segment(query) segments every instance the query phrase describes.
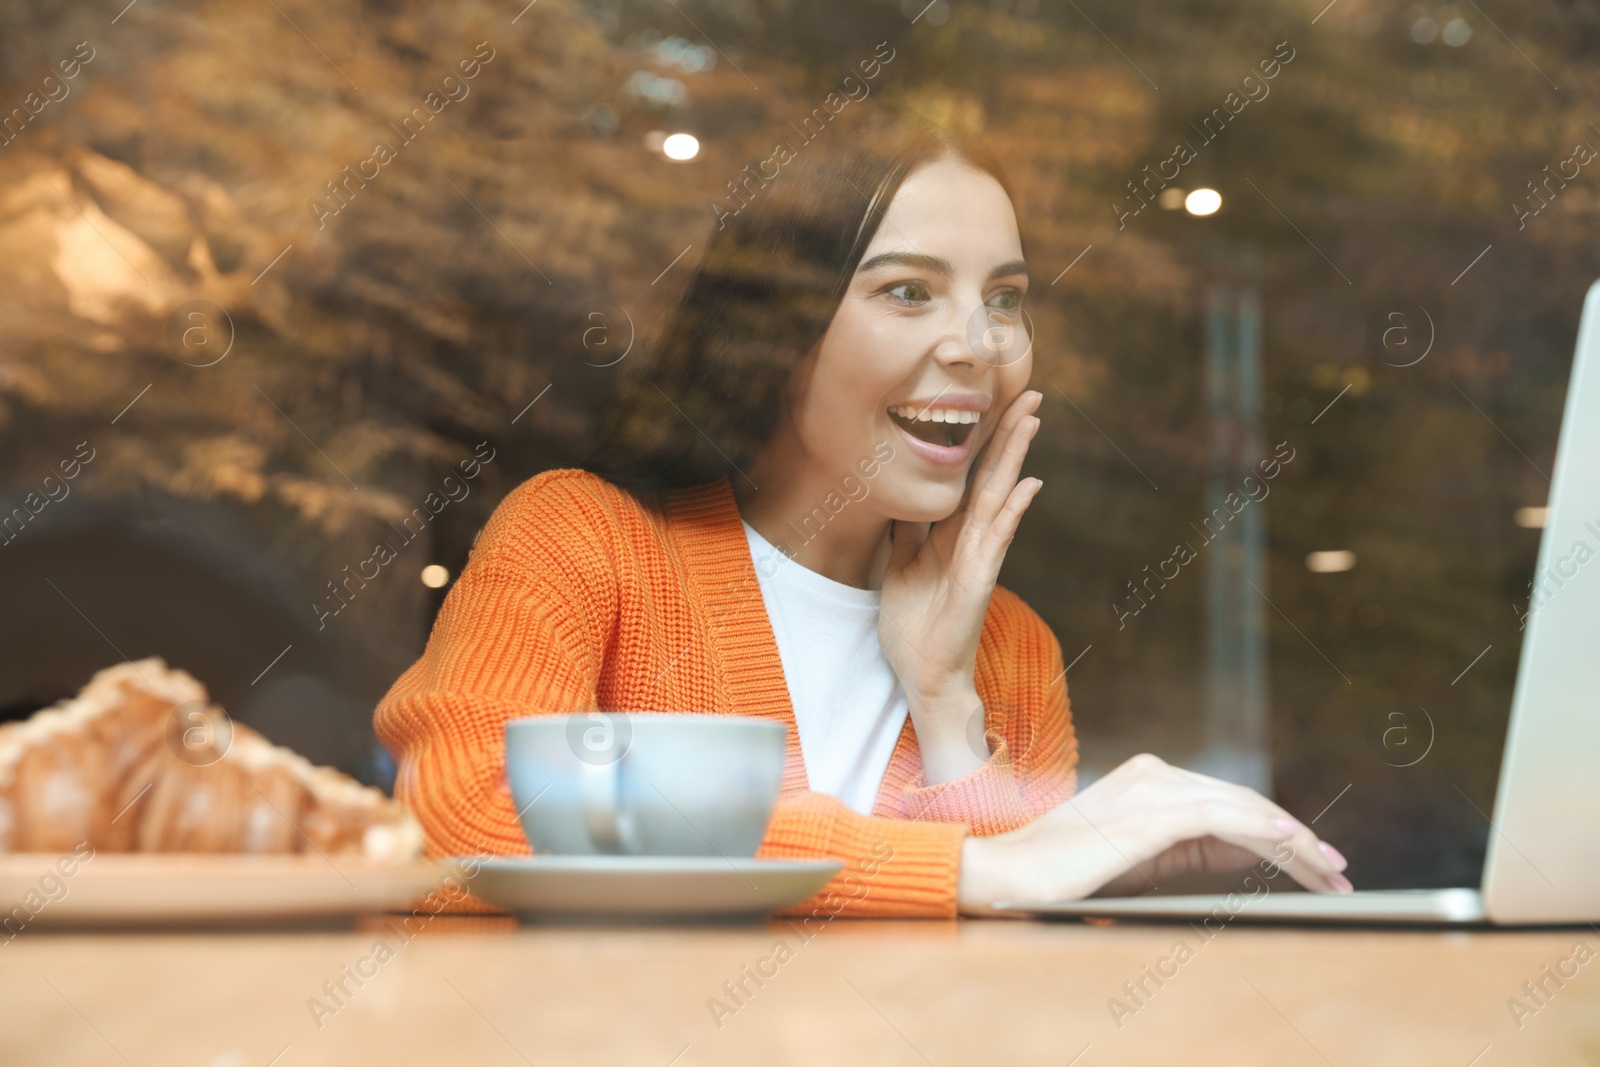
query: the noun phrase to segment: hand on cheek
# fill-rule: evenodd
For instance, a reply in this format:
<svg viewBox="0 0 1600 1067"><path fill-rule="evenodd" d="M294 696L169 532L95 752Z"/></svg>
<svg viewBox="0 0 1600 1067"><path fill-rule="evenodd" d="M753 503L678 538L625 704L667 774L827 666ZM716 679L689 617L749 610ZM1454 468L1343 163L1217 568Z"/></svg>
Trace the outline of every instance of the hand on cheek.
<svg viewBox="0 0 1600 1067"><path fill-rule="evenodd" d="M984 758L968 741L969 724L982 707L974 686L976 654L986 612L1005 555L1022 516L1043 484L1038 478L1019 479L1022 462L1040 423L1034 413L1042 399L1040 392L1028 391L1019 396L1005 411L972 476L962 507L921 535L910 523L893 524L894 542L884 579L879 626L880 644L905 691L930 785L976 770Z"/></svg>

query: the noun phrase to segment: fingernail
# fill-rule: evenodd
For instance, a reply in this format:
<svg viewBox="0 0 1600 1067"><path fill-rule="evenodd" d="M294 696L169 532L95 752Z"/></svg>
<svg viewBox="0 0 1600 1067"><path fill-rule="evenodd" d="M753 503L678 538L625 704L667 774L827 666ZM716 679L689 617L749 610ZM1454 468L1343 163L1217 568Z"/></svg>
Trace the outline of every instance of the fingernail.
<svg viewBox="0 0 1600 1067"><path fill-rule="evenodd" d="M1338 893L1349 893L1353 892L1353 885L1346 877L1341 874L1336 873L1328 876L1328 880Z"/></svg>
<svg viewBox="0 0 1600 1067"><path fill-rule="evenodd" d="M1300 828L1299 823L1294 820L1286 818L1279 818L1274 820L1273 825L1279 830L1285 834L1291 835L1297 833Z"/></svg>
<svg viewBox="0 0 1600 1067"><path fill-rule="evenodd" d="M1331 845L1325 842L1319 842L1319 848L1326 858L1335 865L1338 870L1343 871L1348 866L1348 862L1338 850Z"/></svg>

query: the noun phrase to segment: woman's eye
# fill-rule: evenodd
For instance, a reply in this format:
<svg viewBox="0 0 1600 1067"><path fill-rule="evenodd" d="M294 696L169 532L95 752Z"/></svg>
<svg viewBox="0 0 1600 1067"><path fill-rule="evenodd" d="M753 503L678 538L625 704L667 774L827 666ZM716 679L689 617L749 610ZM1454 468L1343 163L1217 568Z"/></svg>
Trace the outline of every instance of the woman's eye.
<svg viewBox="0 0 1600 1067"><path fill-rule="evenodd" d="M929 298L928 288L921 283L912 282L898 284L884 291L898 302L906 304L918 304L926 302Z"/></svg>
<svg viewBox="0 0 1600 1067"><path fill-rule="evenodd" d="M990 297L987 303L990 308L1008 314L1016 313L1021 307L1024 295L1020 290L1008 289L999 291Z"/></svg>

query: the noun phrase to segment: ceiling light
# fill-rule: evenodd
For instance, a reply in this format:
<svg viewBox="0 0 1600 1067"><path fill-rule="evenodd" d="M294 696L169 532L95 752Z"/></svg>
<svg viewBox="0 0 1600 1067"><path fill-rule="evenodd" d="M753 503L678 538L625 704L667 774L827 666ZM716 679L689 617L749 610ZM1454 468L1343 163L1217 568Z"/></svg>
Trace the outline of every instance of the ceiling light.
<svg viewBox="0 0 1600 1067"><path fill-rule="evenodd" d="M666 137L662 143L662 152L667 158L677 161L685 161L693 159L698 155L700 148L700 141L692 135L687 133L675 133Z"/></svg>
<svg viewBox="0 0 1600 1067"><path fill-rule="evenodd" d="M1207 188L1200 188L1189 193L1184 201L1184 207L1191 214L1197 216L1208 216L1217 212L1221 206L1222 200L1220 193L1213 189Z"/></svg>
<svg viewBox="0 0 1600 1067"><path fill-rule="evenodd" d="M1352 570L1356 564L1356 554L1349 550L1326 550L1310 552L1307 556L1305 562L1307 569L1315 573L1337 573Z"/></svg>

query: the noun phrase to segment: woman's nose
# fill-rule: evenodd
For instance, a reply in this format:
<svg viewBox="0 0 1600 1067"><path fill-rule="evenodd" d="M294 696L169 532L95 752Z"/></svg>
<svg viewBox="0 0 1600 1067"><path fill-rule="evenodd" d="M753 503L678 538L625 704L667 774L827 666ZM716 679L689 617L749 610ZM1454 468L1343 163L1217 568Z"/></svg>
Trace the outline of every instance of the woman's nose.
<svg viewBox="0 0 1600 1067"><path fill-rule="evenodd" d="M944 366L975 366L981 362L977 355L971 350L964 337L953 331L940 339L933 351L934 358Z"/></svg>

